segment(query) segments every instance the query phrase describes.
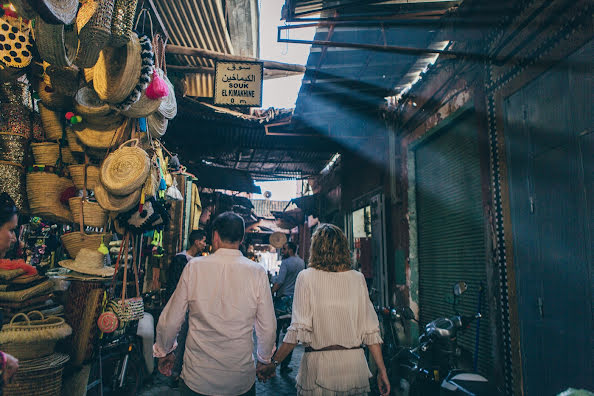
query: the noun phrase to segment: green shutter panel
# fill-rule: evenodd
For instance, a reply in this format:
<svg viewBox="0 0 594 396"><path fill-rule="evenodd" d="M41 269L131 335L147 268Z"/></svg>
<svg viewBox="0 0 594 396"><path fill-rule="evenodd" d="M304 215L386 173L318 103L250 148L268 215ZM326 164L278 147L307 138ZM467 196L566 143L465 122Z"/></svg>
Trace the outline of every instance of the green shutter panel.
<svg viewBox="0 0 594 396"><path fill-rule="evenodd" d="M486 287L485 251L486 239L482 204L478 138L473 113L469 112L454 122L444 131L439 132L417 147L415 152L416 168L416 203L418 219L419 304L420 308L420 320L422 326L439 317L454 315L452 301L452 285L458 281L466 281L470 289L461 297L460 314L470 315L476 312L481 281ZM488 374L492 365L492 355L488 313L483 303L479 350L479 372ZM458 342L462 346L474 354L476 324L466 331ZM483 302L487 298L483 293Z"/></svg>

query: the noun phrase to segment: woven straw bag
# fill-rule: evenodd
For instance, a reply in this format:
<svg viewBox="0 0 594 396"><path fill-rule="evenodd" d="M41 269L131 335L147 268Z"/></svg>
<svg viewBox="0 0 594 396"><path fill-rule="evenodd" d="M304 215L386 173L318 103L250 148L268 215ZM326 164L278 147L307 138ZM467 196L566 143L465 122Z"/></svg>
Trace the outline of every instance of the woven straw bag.
<svg viewBox="0 0 594 396"><path fill-rule="evenodd" d="M60 148L61 156L63 164L69 165L73 164L77 164L80 162L73 156L72 152L68 146L65 146Z"/></svg>
<svg viewBox="0 0 594 396"><path fill-rule="evenodd" d="M66 32L64 24L50 24L45 22L41 17L35 20L35 41L39 54L43 60L56 67L70 67L76 55L76 51L78 44L78 38L76 28Z"/></svg>
<svg viewBox="0 0 594 396"><path fill-rule="evenodd" d="M96 185L99 181L99 167L87 165L72 165L68 167L70 174L76 188L80 190L85 189L85 167L86 169L86 185L87 189L94 190Z"/></svg>
<svg viewBox="0 0 594 396"><path fill-rule="evenodd" d="M114 0L84 0L77 16L77 27L79 35L79 43L76 60L73 63L82 68L90 68L94 66L98 59L101 51L107 44L110 40L112 19L114 7Z"/></svg>
<svg viewBox="0 0 594 396"><path fill-rule="evenodd" d="M70 232L72 233L65 234L61 236L61 240L68 253L72 257L76 257L81 248L98 249L103 238L104 243L107 244L111 241L112 235L108 233L91 234L87 234L83 232Z"/></svg>
<svg viewBox="0 0 594 396"><path fill-rule="evenodd" d="M39 96L44 106L49 109L55 110L59 110L70 109L72 105L71 101L71 97L65 95L53 89L50 84L49 84L41 79L38 91Z"/></svg>
<svg viewBox="0 0 594 396"><path fill-rule="evenodd" d="M8 325L3 326L0 332L0 349L3 351L23 360L35 359L49 355L54 352L56 342L68 336L72 333L71 327L65 323L64 319L56 316L51 316L45 317L40 311L32 311L27 314L19 313L13 317ZM17 322L16 318L24 317L25 321ZM37 315L41 318L32 320L33 315Z"/></svg>
<svg viewBox="0 0 594 396"><path fill-rule="evenodd" d="M149 175L150 169L150 160L148 154L138 146L138 139L132 139L125 142L116 150L106 158L101 168L101 182L105 189L112 194L120 196L128 195L141 188ZM131 143L133 146L126 146Z"/></svg>
<svg viewBox="0 0 594 396"><path fill-rule="evenodd" d="M28 138L31 134L31 111L26 107L21 104L4 103L0 103L0 132L4 133L19 134Z"/></svg>
<svg viewBox="0 0 594 396"><path fill-rule="evenodd" d="M80 197L74 197L69 199L69 205L75 222L82 223L85 225L93 227L103 227L107 221L107 212L97 203L84 200ZM82 208L82 219L81 216L81 206Z"/></svg>
<svg viewBox="0 0 594 396"><path fill-rule="evenodd" d="M50 355L42 358L30 360L23 360L19 362L19 367L11 383L6 383L3 389L3 396L61 396L62 380L62 373L65 365L70 359L68 355L60 353L54 353Z"/></svg>
<svg viewBox="0 0 594 396"><path fill-rule="evenodd" d="M29 288L25 289L16 291L6 291L0 292L0 301L11 302L22 302L31 298L44 294L49 291L53 289L53 283L50 281L46 281Z"/></svg>
<svg viewBox="0 0 594 396"><path fill-rule="evenodd" d="M54 173L42 172L27 173L26 181L30 212L32 215L39 216L50 221L54 221L58 223L68 223L72 222L72 215L69 209L63 205L60 200L62 193L67 189L74 186L70 179L60 177Z"/></svg>
<svg viewBox="0 0 594 396"><path fill-rule="evenodd" d="M63 128L61 120L60 113L49 109L44 104L38 103L39 110L43 127L45 131L45 136L47 140L51 140L56 141L62 138L63 132Z"/></svg>
<svg viewBox="0 0 594 396"><path fill-rule="evenodd" d="M60 154L60 148L58 143L46 142L39 143L32 143L31 145L35 162L35 164L42 165L53 166L57 165Z"/></svg>
<svg viewBox="0 0 594 396"><path fill-rule="evenodd" d="M69 125L67 128L66 126L66 137L70 150L73 152L83 153L85 151L83 146L81 144L73 130Z"/></svg>
<svg viewBox="0 0 594 396"><path fill-rule="evenodd" d="M114 11L112 19L111 36L110 45L116 47L123 46L130 40L132 32L134 17L136 13L136 9L138 4L138 0L116 0L115 2Z"/></svg>

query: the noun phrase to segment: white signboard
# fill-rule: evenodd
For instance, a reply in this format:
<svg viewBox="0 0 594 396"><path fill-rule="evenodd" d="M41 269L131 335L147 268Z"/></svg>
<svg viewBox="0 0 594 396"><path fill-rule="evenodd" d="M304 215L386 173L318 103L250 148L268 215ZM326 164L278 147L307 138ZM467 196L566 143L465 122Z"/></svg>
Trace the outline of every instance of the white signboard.
<svg viewBox="0 0 594 396"><path fill-rule="evenodd" d="M215 65L215 82L214 105L261 107L262 101L263 63L259 62L217 61Z"/></svg>

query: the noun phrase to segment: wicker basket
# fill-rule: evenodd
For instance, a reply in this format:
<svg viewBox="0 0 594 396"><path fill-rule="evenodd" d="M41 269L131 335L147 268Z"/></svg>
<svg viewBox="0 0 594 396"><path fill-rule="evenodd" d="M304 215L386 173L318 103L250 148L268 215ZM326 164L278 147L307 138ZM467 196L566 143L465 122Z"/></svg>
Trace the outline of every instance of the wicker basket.
<svg viewBox="0 0 594 396"><path fill-rule="evenodd" d="M28 139L24 135L4 132L0 132L0 161L6 161L20 164L24 161L27 149L28 143Z"/></svg>
<svg viewBox="0 0 594 396"><path fill-rule="evenodd" d="M116 0L112 19L111 36L110 45L116 47L125 45L130 39L132 32L133 24L137 6L139 0Z"/></svg>
<svg viewBox="0 0 594 396"><path fill-rule="evenodd" d="M79 161L76 160L72 153L72 152L69 147L61 147L60 149L62 158L62 162L69 165L72 164L77 164Z"/></svg>
<svg viewBox="0 0 594 396"><path fill-rule="evenodd" d="M60 148L58 143L44 142L40 143L32 143L31 145L35 162L35 163L39 165L56 166L59 158Z"/></svg>
<svg viewBox="0 0 594 396"><path fill-rule="evenodd" d="M53 283L50 281L44 281L44 282L28 288L22 290L12 291L4 291L0 292L0 301L5 302L23 302L29 299L45 294L50 291L53 287Z"/></svg>
<svg viewBox="0 0 594 396"><path fill-rule="evenodd" d="M45 172L35 172L27 174L26 181L30 212L32 215L39 216L50 221L54 221L58 223L68 223L72 222L72 215L68 208L61 204L60 199L62 193L67 189L73 187L72 180L60 177L56 174Z"/></svg>
<svg viewBox="0 0 594 396"><path fill-rule="evenodd" d="M111 240L112 235L108 233L106 234L101 233L97 234L88 234L81 232L70 232L72 233L65 234L61 236L62 242L68 253L72 257L76 257L81 248L98 249L101 243L102 237L105 244L107 245Z"/></svg>
<svg viewBox="0 0 594 396"><path fill-rule="evenodd" d="M96 8L88 2L84 2L77 16L77 28L79 31L79 44L77 57L73 63L82 68L90 68L94 66L97 61L100 52L103 48L109 42L111 34L111 23L115 0L96 0Z"/></svg>
<svg viewBox="0 0 594 396"><path fill-rule="evenodd" d="M87 201L83 201L81 197L74 197L69 199L69 205L75 222L84 224L85 225L93 227L103 227L107 221L107 213L98 203ZM81 210L81 206L82 204L83 218L80 220Z"/></svg>
<svg viewBox="0 0 594 396"><path fill-rule="evenodd" d="M63 134L63 128L61 120L60 113L54 111L39 103L39 110L42 122L43 127L45 131L45 136L47 140L58 140L62 138Z"/></svg>
<svg viewBox="0 0 594 396"><path fill-rule="evenodd" d="M9 324L4 326L0 332L0 348L1 350L14 356L20 360L26 360L35 359L49 355L54 352L56 342L68 336L72 333L71 327L65 323L64 319L54 316L45 317L40 311L32 311L27 314L21 313L14 315ZM26 321L14 322L18 317L24 317ZM40 319L31 320L34 315L40 316Z"/></svg>
<svg viewBox="0 0 594 396"><path fill-rule="evenodd" d="M4 385L4 396L60 396L62 385L62 373L65 365L70 359L68 355L59 353L55 353L40 359L19 362L19 368L12 382Z"/></svg>
<svg viewBox="0 0 594 396"><path fill-rule="evenodd" d="M69 147L71 151L71 152L84 153L84 148L80 143L74 132L71 127L66 127L66 135Z"/></svg>
<svg viewBox="0 0 594 396"><path fill-rule="evenodd" d="M72 165L68 167L72 179L76 188L80 190L85 189L84 181L85 173L85 165ZM94 189L99 180L99 167L93 166L86 166L87 170L87 181L86 188L91 190L95 190Z"/></svg>

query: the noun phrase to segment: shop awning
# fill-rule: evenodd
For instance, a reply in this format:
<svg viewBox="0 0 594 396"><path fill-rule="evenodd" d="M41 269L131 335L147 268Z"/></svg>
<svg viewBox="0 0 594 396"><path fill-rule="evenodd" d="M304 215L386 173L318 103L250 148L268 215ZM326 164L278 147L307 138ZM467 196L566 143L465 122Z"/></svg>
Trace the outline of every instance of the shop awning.
<svg viewBox="0 0 594 396"><path fill-rule="evenodd" d="M220 167L188 163L188 171L196 175L198 179L196 183L199 187L234 191L252 193L261 193L260 187L255 185L252 176L247 172Z"/></svg>

